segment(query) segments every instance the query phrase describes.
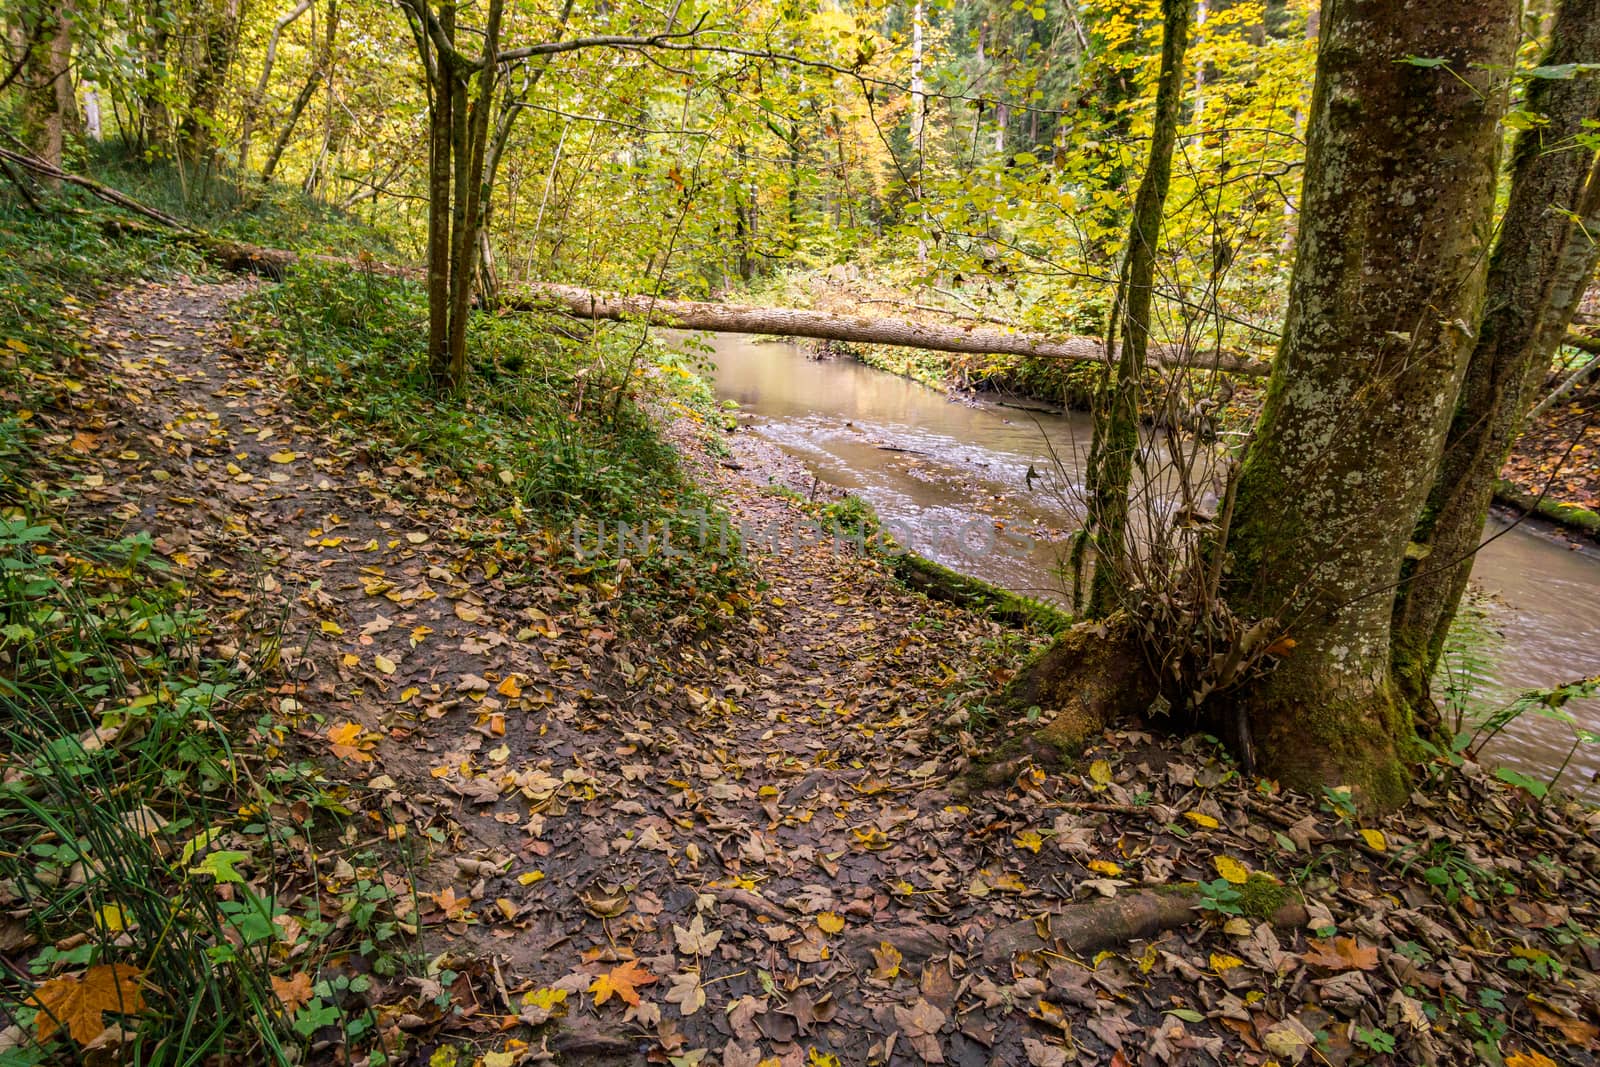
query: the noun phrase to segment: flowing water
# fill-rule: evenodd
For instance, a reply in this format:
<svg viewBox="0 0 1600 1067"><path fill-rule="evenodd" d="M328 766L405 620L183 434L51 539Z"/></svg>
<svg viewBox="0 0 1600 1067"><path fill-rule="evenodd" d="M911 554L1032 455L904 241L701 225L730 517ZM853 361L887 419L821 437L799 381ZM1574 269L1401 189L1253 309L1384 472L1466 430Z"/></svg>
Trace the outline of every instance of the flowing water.
<svg viewBox="0 0 1600 1067"><path fill-rule="evenodd" d="M955 402L922 385L848 360L815 361L797 346L723 334L712 341L716 393L741 405L748 428L798 458L818 480L868 499L900 542L948 566L1024 593L1059 599L1066 586L1058 574L1072 520L1072 491L1090 435L1088 417ZM1500 706L1525 689L1550 686L1600 672L1600 552L1575 549L1542 531L1521 525L1486 544L1474 566L1482 619L1473 629L1472 698L1479 707ZM1525 714L1492 747L1494 760L1546 779L1567 756L1575 737L1571 724ZM1600 788L1589 783L1600 770L1600 745L1582 745L1561 780L1565 786L1596 796ZM1570 705L1583 727L1600 733L1600 702Z"/></svg>

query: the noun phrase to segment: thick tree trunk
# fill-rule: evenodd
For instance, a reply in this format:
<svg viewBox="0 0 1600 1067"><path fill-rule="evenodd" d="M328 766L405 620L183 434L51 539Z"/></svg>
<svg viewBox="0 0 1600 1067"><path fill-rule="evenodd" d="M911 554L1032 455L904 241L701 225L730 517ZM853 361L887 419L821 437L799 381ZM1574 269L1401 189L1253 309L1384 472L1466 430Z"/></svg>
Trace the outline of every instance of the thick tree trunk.
<svg viewBox="0 0 1600 1067"><path fill-rule="evenodd" d="M1157 249L1171 174L1171 163L1183 97L1183 70L1195 0L1163 0L1163 44L1148 162L1137 193L1113 309L1108 324L1104 368L1094 404L1094 437L1088 479L1087 535L1093 544L1094 566L1087 608L1089 618L1104 618L1117 608L1129 576L1122 564L1126 554L1130 483L1139 440L1139 397L1147 364ZM1121 332L1120 353L1113 340Z"/></svg>
<svg viewBox="0 0 1600 1067"><path fill-rule="evenodd" d="M653 325L682 329L746 333L904 346L944 352L1015 355L1062 361L1100 361L1106 356L1104 340L1086 337L1054 337L1010 331L999 327L936 325L890 318L871 318L807 310L659 299L617 294L552 283L530 283L506 288L502 304L511 308L553 310L579 318L624 321L648 317ZM1162 367L1195 364L1209 369L1215 361L1211 353L1198 354L1165 345L1152 346L1146 356L1149 366ZM1217 367L1247 376L1265 374L1267 365L1241 356L1224 355Z"/></svg>
<svg viewBox="0 0 1600 1067"><path fill-rule="evenodd" d="M1297 787L1352 785L1369 805L1399 804L1407 796L1414 725L1389 673L1391 593L1443 444L1481 309L1492 215L1498 132L1517 29L1515 0L1419 0L1403 5L1373 0L1329 0L1322 11L1322 39L1311 111L1302 218L1284 331L1261 417L1238 483L1225 595L1236 614L1281 622L1285 656L1234 696L1263 770Z"/></svg>
<svg viewBox="0 0 1600 1067"><path fill-rule="evenodd" d="M71 73L71 9L68 3L45 4L37 13L37 24L24 29L31 41L22 78L24 88L22 114L25 138L34 155L56 167L62 164L64 140L69 117L76 109ZM55 185L47 177L46 184Z"/></svg>
<svg viewBox="0 0 1600 1067"><path fill-rule="evenodd" d="M1600 78L1591 74L1567 79L1533 79L1523 107L1546 120L1519 133L1513 154L1511 193L1490 264L1486 308L1433 487L1412 540L1418 545L1394 605L1392 661L1406 698L1420 711L1430 706L1430 684L1467 583L1497 479L1600 256L1600 167L1593 152L1580 147L1586 123L1600 120ZM1600 5L1591 0L1564 0L1558 11L1542 66L1600 63Z"/></svg>
<svg viewBox="0 0 1600 1067"><path fill-rule="evenodd" d="M215 142L214 125L223 93L236 55L241 25L241 0L202 0L202 24L200 28L200 53L197 59L187 109L180 126L181 140L185 158L193 164L209 163Z"/></svg>

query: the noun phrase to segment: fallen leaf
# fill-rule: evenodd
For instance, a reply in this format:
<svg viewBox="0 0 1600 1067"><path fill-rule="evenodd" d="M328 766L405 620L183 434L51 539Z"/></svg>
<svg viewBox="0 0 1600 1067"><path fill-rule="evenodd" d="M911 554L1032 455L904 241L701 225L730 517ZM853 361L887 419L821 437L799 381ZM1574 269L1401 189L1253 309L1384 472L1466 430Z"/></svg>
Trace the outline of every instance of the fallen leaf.
<svg viewBox="0 0 1600 1067"><path fill-rule="evenodd" d="M138 1015L144 1011L143 991L139 983L142 972L125 964L102 964L90 968L81 975L56 978L39 986L28 1001L41 1009L35 1020L37 1040L43 1043L63 1027L79 1045L89 1045L105 1031L104 1012Z"/></svg>
<svg viewBox="0 0 1600 1067"><path fill-rule="evenodd" d="M1043 837L1038 831L1030 829L1020 833L1013 839L1016 847L1035 853L1039 852L1043 843Z"/></svg>
<svg viewBox="0 0 1600 1067"><path fill-rule="evenodd" d="M685 1017L692 1016L706 1004L706 995L698 974L694 972L683 972L673 977L664 998L669 1003L677 1004L681 1015Z"/></svg>
<svg viewBox="0 0 1600 1067"><path fill-rule="evenodd" d="M687 928L674 924L673 931L679 951L699 956L706 956L715 948L722 938L722 932L718 930L706 931L702 916L696 915Z"/></svg>
<svg viewBox="0 0 1600 1067"><path fill-rule="evenodd" d="M276 976L271 976L270 980L273 991L288 1016L293 1017L297 1010L309 1002L314 994L309 974L303 971L294 973L289 979L282 979Z"/></svg>
<svg viewBox="0 0 1600 1067"><path fill-rule="evenodd" d="M945 1025L947 1017L944 1012L924 998L920 997L909 1006L896 1006L893 1011L896 1023L925 1063L944 1063L938 1032Z"/></svg>
<svg viewBox="0 0 1600 1067"><path fill-rule="evenodd" d="M589 989L596 1006L602 1005L614 994L629 1005L639 1005L640 999L637 988L657 982L659 978L647 970L636 960L631 960L597 977Z"/></svg>
<svg viewBox="0 0 1600 1067"><path fill-rule="evenodd" d="M1249 868L1239 861L1231 857L1223 855L1213 856L1212 862L1215 869L1220 876L1230 883L1238 885L1248 882L1250 875Z"/></svg>
<svg viewBox="0 0 1600 1067"><path fill-rule="evenodd" d="M1310 940L1311 950L1300 957L1306 962L1332 970L1339 971L1355 969L1370 970L1376 967L1378 962L1378 950L1375 946L1361 947L1352 937L1341 937L1330 941Z"/></svg>

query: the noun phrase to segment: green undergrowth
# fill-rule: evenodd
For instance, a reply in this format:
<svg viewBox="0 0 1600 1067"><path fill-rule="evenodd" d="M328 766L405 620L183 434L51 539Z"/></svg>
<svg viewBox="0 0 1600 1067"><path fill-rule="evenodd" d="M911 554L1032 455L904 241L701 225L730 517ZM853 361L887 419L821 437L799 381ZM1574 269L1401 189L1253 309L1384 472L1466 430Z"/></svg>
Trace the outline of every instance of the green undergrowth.
<svg viewBox="0 0 1600 1067"><path fill-rule="evenodd" d="M398 972L412 902L407 878L376 873L377 857L340 849L338 875L318 878L323 846L350 839L349 813L311 766L279 758L287 730L262 680L276 658L279 616L257 591L238 617L254 620L247 635L205 608L179 570L157 555L148 534L100 535L69 519L70 489L46 497L27 487L51 462L21 439L14 426L0 450L0 738L0 935L15 966L0 974L0 1011L13 1027L0 1037L0 1063L64 1063L93 1045L104 1062L178 1064L301 1061L314 1043L371 1046L380 1030L361 993L379 976ZM344 961L360 955L369 974L346 974ZM105 1009L102 1017L81 1008L91 999Z"/></svg>
<svg viewBox="0 0 1600 1067"><path fill-rule="evenodd" d="M245 179L220 159L200 169L165 157L153 157L113 139L92 147L91 155L81 162L95 177L144 203L216 235L265 246L352 256L364 252L381 261L405 261L415 258L415 251L405 251L394 238L394 207L380 208L375 200L350 209L324 203L295 186L276 182L263 184L253 175Z"/></svg>
<svg viewBox="0 0 1600 1067"><path fill-rule="evenodd" d="M35 212L12 199L0 195L0 410L26 424L23 414L52 404L81 386L71 375L85 347L87 309L104 293L136 278L172 273L203 273L204 265L192 251L167 240L136 237L108 239L92 219Z"/></svg>
<svg viewBox="0 0 1600 1067"><path fill-rule="evenodd" d="M704 622L729 615L740 606L747 573L716 504L689 479L650 411L659 406L714 425L722 419L692 361L627 328L576 333L570 323L529 314L475 315L469 328L470 385L458 395L437 396L426 377L426 296L416 284L356 270L307 266L249 302L243 313L256 334L256 343L289 370L289 388L302 404L385 462L435 467L470 486L472 506L506 524L501 552L525 551L564 564L567 575L632 608L645 607Z"/></svg>

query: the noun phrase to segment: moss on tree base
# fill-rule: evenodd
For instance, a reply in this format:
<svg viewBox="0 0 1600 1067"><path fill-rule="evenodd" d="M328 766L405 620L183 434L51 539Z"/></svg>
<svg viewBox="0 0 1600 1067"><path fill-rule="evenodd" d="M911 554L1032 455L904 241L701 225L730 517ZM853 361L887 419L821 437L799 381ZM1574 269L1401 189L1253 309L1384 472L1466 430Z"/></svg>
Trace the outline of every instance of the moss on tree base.
<svg viewBox="0 0 1600 1067"><path fill-rule="evenodd" d="M1144 712L1157 694L1129 621L1120 614L1104 622L1079 624L1060 633L1054 642L1021 671L1006 693L1007 702L1020 713L1035 706L1052 718L1034 734L1037 742L1063 756L1075 756L1111 722Z"/></svg>

